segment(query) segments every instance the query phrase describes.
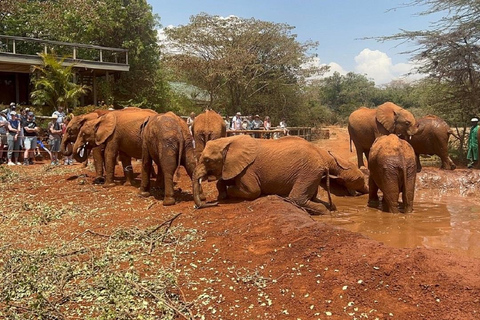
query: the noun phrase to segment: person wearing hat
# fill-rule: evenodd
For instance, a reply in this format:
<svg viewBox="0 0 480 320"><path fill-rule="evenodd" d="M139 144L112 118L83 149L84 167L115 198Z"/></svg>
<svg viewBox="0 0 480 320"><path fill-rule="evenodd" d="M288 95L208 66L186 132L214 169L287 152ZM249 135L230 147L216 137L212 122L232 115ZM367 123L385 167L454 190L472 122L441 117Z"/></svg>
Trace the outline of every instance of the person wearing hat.
<svg viewBox="0 0 480 320"><path fill-rule="evenodd" d="M29 111L26 114L26 120L22 123L24 134L24 149L25 147L24 156L24 165L33 164L34 152L37 146L37 133L39 129L34 119L34 113Z"/></svg>
<svg viewBox="0 0 480 320"><path fill-rule="evenodd" d="M231 131L232 130L242 130L242 124L241 113L239 112L237 112L235 116L232 119Z"/></svg>
<svg viewBox="0 0 480 320"><path fill-rule="evenodd" d="M58 159L58 155L60 151L60 146L62 135L63 129L62 131L62 126L58 121L58 115L54 113L51 118L52 118L51 122L48 124L49 140L50 150L52 155L51 160L51 165L57 165L59 164Z"/></svg>
<svg viewBox="0 0 480 320"><path fill-rule="evenodd" d="M471 124L472 126L470 130L468 141L468 145L467 158L469 162L467 166L468 168L472 168L477 164L478 160L478 155L479 151L478 144L478 126L479 118L475 117L471 119Z"/></svg>
<svg viewBox="0 0 480 320"><path fill-rule="evenodd" d="M21 124L19 119L17 119L17 115L15 111L11 111L10 114L11 118L8 122L8 129L7 127L8 132L7 136L8 152L7 157L8 161L8 165L20 165L18 158L20 150L20 142Z"/></svg>
<svg viewBox="0 0 480 320"><path fill-rule="evenodd" d="M263 127L263 121L261 120L259 114L255 115L253 120L252 123L252 130L261 130ZM254 136L256 138L260 138L260 134L259 133L255 133Z"/></svg>
<svg viewBox="0 0 480 320"><path fill-rule="evenodd" d="M11 120L11 113L12 111L16 111L16 105L13 101L12 104L11 102L9 108L6 109L6 114L7 120Z"/></svg>

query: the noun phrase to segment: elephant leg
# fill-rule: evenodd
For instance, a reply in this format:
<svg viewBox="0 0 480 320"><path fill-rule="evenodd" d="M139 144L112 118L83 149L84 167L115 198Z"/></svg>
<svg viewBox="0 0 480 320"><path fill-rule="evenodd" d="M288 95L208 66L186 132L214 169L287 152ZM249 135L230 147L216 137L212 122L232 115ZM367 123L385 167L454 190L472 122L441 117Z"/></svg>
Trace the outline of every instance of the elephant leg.
<svg viewBox="0 0 480 320"><path fill-rule="evenodd" d="M150 156L149 152L144 147L142 154L142 171L141 176L140 195L146 197L150 196L150 178L153 165L152 164L152 159Z"/></svg>
<svg viewBox="0 0 480 320"><path fill-rule="evenodd" d="M178 163L177 155L170 150L164 150L162 158L160 161L161 164L158 171L162 171L163 178L164 184L164 196L163 205L166 206L173 205L175 204L173 180Z"/></svg>
<svg viewBox="0 0 480 320"><path fill-rule="evenodd" d="M217 200L223 200L227 198L227 186L231 184L228 183L230 182L220 179L217 181L216 188L217 186L218 195Z"/></svg>
<svg viewBox="0 0 480 320"><path fill-rule="evenodd" d="M235 198L240 198L249 200L253 200L258 198L261 194L261 190L260 186L257 181L253 176L249 178L246 174L241 178L236 178L234 184L227 188L228 197Z"/></svg>
<svg viewBox="0 0 480 320"><path fill-rule="evenodd" d="M450 170L454 170L456 169L456 165L454 163L448 155L443 155L441 158L442 163L441 168L442 169Z"/></svg>
<svg viewBox="0 0 480 320"><path fill-rule="evenodd" d="M368 206L370 207L374 207L374 208L378 207L379 203L378 190L379 190L378 186L375 182L373 178L370 175L369 178L369 182L368 180L369 186L369 193Z"/></svg>
<svg viewBox="0 0 480 320"><path fill-rule="evenodd" d="M422 168L422 166L419 158L419 154L415 154L416 161L417 171L416 169L417 173L421 172Z"/></svg>
<svg viewBox="0 0 480 320"><path fill-rule="evenodd" d="M122 164L123 171L126 178L125 186L129 186L133 185L133 168L131 162L131 157L120 151L119 156L120 160Z"/></svg>
<svg viewBox="0 0 480 320"><path fill-rule="evenodd" d="M399 213L398 202L398 200L400 192L398 184L395 179L394 182L388 185L388 190L382 190L383 192L382 206L382 210L386 212L397 213Z"/></svg>
<svg viewBox="0 0 480 320"><path fill-rule="evenodd" d="M86 159L83 163L83 167L86 168L88 166L89 160L88 161L91 152L93 151L89 149L87 149L86 152L87 154ZM95 167L95 171L97 172L97 168ZM95 165L95 161L94 160L94 165ZM103 162L102 165L103 167ZM98 173L97 176L98 178Z"/></svg>
<svg viewBox="0 0 480 320"><path fill-rule="evenodd" d="M288 196L288 199L300 206L305 208L312 214L318 215L328 213L329 209L329 205L319 199L316 198L317 193L321 178L315 178L313 175L311 179L302 179L301 181L297 181L292 188Z"/></svg>
<svg viewBox="0 0 480 320"><path fill-rule="evenodd" d="M358 164L358 168L360 168L364 166L363 156L364 150L360 147L355 146L356 148L357 160Z"/></svg>
<svg viewBox="0 0 480 320"><path fill-rule="evenodd" d="M99 184L106 182L103 176L104 174L104 146L98 146L100 147L93 148L91 151L93 158L94 162L94 166L96 174L95 178L94 183ZM88 163L88 159L87 161L84 163Z"/></svg>
<svg viewBox="0 0 480 320"><path fill-rule="evenodd" d="M405 182L405 186L403 191L402 194L402 198L404 209L404 213L409 213L413 211L414 194L415 190L416 176L413 172L409 172L408 174L407 172L407 181Z"/></svg>
<svg viewBox="0 0 480 320"><path fill-rule="evenodd" d="M114 179L114 174L116 162L117 153L117 149L113 146L107 146L106 145L104 154L105 158L105 167L106 181L104 185L104 187L111 187L115 186Z"/></svg>

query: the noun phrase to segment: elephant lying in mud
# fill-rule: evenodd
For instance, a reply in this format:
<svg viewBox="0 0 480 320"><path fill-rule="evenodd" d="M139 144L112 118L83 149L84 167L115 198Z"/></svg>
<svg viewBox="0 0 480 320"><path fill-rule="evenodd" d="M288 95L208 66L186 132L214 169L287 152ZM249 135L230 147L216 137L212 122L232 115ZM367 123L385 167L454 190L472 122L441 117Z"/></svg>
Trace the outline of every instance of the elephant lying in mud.
<svg viewBox="0 0 480 320"><path fill-rule="evenodd" d="M200 197L201 180L209 176L217 177L218 200L229 197L253 200L262 195L274 194L286 197L296 204L303 207L313 214L322 214L335 209L328 192L329 202L325 203L317 198L318 187L323 176L328 175L328 161L317 147L301 138L289 136L274 140L255 139L247 135L240 135L208 141L201 155L194 173L193 182L194 199L197 207L205 206Z"/></svg>
<svg viewBox="0 0 480 320"><path fill-rule="evenodd" d="M415 135L418 129L414 116L408 111L398 106L391 102L386 102L376 109L360 108L350 114L348 121L348 130L350 137L350 144L353 140L356 150L359 169L364 165L363 156L364 152L368 162L370 149L376 138L383 135L387 135L393 133L397 135L401 135L405 138Z"/></svg>
<svg viewBox="0 0 480 320"><path fill-rule="evenodd" d="M189 176L192 178L196 163L193 146L193 140L186 123L179 117L170 111L165 114L155 115L147 118L144 123L144 127L142 133L142 180L140 190L140 195L145 196L150 196L150 178L152 170L152 160L156 163L158 167L157 183L164 188L164 195L163 206L171 205L175 204L173 179L176 171L180 165L184 166Z"/></svg>
<svg viewBox="0 0 480 320"><path fill-rule="evenodd" d="M438 155L442 162L441 169L455 170L456 166L449 156L448 153L448 141L451 134L458 138L450 128L448 124L445 121L438 117L433 115L429 115L417 120L418 128L418 132L412 136L409 142L413 147L415 152L417 164L417 172L420 172L422 168L419 158L419 154Z"/></svg>
<svg viewBox="0 0 480 320"><path fill-rule="evenodd" d="M318 149L322 158L327 160L330 181L333 181L340 186L346 190L350 196L354 196L358 193L361 194L365 194L369 191L367 186L365 182L365 177L362 171L349 161L342 158L331 151L327 151L317 146Z"/></svg>
<svg viewBox="0 0 480 320"><path fill-rule="evenodd" d="M368 168L370 172L369 179L369 195L368 206L377 207L379 202L378 194L378 188L383 192L382 209L387 212L398 213L398 202L399 194L402 193L402 197L405 214L413 211L413 205L416 177L416 168L415 153L411 145L394 134L389 135L377 138L371 148Z"/></svg>

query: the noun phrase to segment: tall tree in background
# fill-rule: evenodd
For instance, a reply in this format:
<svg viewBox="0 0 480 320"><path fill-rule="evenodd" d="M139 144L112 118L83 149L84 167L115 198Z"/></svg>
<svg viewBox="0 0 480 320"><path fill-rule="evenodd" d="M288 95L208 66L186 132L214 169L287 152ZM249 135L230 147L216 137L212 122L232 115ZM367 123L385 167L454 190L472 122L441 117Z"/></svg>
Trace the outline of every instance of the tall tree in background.
<svg viewBox="0 0 480 320"><path fill-rule="evenodd" d="M152 13L152 9L146 0L127 1L109 0L98 1L94 0L31 1L27 0L5 1L0 2L8 10L8 14L0 14L0 30L2 34L33 37L61 41L91 44L103 46L124 48L129 50L130 72L122 73L116 80L116 84L112 88L113 100L121 104L143 105L162 111L165 105L165 100L168 95L168 86L161 71L159 56L160 52L157 40L157 29L159 25L159 18Z"/></svg>
<svg viewBox="0 0 480 320"><path fill-rule="evenodd" d="M296 41L296 35L291 33L293 27L288 25L235 17L225 18L203 14L192 16L188 25L165 29L169 51L166 51L169 66L176 70L187 81L209 92L211 100L211 106L217 109L224 109L229 115L239 111L246 113L258 113L282 116L286 116L298 107L297 98L302 78L318 68L303 68L303 64L308 60L307 51L317 45L311 42L302 44Z"/></svg>
<svg viewBox="0 0 480 320"><path fill-rule="evenodd" d="M444 17L432 24L431 30L405 31L395 35L382 38L382 40L400 40L415 41L418 46L414 51L408 52L414 54L412 60L419 63L418 72L425 74L431 79L436 81L438 94L433 96L434 100L430 102L441 109L450 109L450 120L454 120L456 124L467 124L471 116L480 113L480 28L478 22L480 18L480 1L448 0L415 0L410 4L428 6L428 10L420 13L424 15L435 13L443 13Z"/></svg>
<svg viewBox="0 0 480 320"><path fill-rule="evenodd" d="M434 13L440 13L444 16L433 24L431 30L411 31L404 31L395 35L383 38L380 40L400 40L415 41L418 46L414 51L408 52L414 54L412 60L419 63L418 72L429 75L430 86L434 85L436 94L431 96L430 104L437 110L443 113L447 110L449 116L447 121L451 124L461 127L464 134L471 117L480 114L480 26L478 22L480 18L480 1L476 0L467 1L463 0L413 0L412 5L425 5L429 8L420 14L426 15ZM463 150L464 138L460 142L460 150Z"/></svg>

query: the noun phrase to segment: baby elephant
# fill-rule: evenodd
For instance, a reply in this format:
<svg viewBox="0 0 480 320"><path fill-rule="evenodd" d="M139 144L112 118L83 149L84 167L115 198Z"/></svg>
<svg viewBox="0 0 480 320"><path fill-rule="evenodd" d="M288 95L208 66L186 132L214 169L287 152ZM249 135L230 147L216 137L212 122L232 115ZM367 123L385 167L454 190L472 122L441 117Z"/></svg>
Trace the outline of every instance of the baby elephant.
<svg viewBox="0 0 480 320"><path fill-rule="evenodd" d="M415 153L411 145L394 134L386 135L376 139L370 151L368 166L370 172L369 179L369 195L368 206L377 207L379 200L377 192L379 188L383 193L383 198L382 205L383 211L398 213L398 198L401 191L404 209L404 213L413 212L413 206L414 194L416 175L416 164Z"/></svg>

